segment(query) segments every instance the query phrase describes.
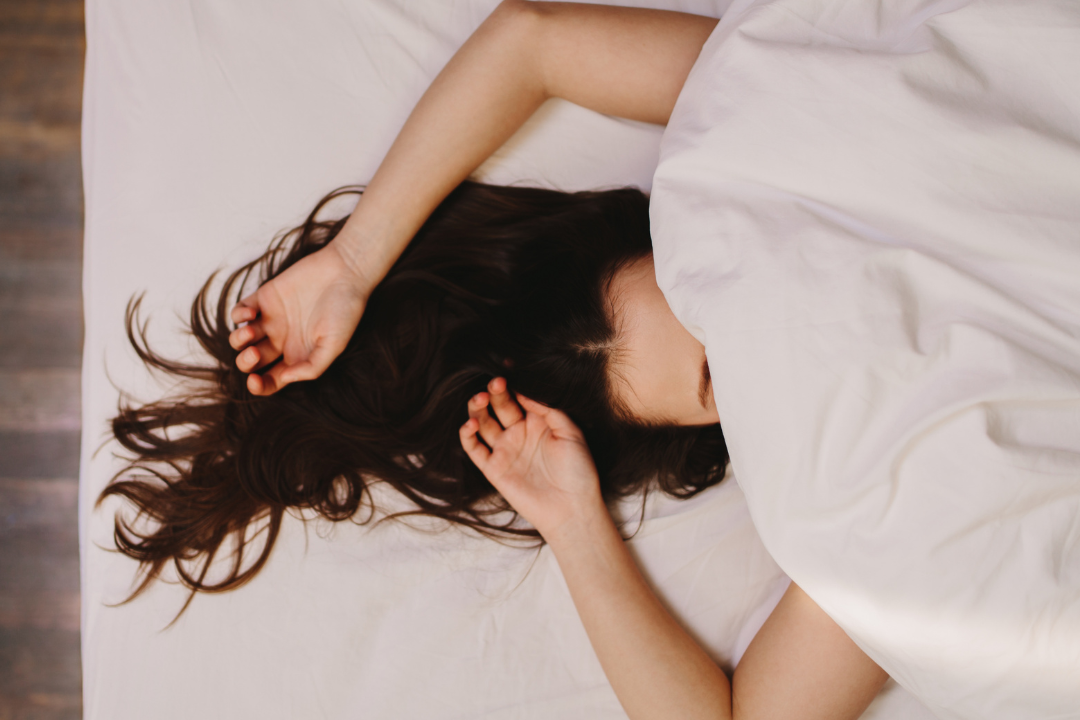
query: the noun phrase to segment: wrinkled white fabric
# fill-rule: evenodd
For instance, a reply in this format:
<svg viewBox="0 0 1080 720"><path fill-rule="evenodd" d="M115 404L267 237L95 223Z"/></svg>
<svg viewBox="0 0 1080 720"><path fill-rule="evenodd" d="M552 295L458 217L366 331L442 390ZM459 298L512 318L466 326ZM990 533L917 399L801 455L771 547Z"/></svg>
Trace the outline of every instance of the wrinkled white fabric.
<svg viewBox="0 0 1080 720"><path fill-rule="evenodd" d="M867 2L778 0L734 3L692 70L664 137L654 185L652 212L658 281L678 318L705 342L719 411L755 525L772 556L882 667L944 719L1080 718L1080 3L1062 0L906 0Z"/></svg>

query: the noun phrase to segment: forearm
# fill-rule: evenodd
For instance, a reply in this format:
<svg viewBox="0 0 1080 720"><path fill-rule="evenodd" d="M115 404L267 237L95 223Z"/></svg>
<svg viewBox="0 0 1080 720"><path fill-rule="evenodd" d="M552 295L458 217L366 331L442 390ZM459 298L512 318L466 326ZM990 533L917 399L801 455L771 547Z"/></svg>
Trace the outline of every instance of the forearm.
<svg viewBox="0 0 1080 720"><path fill-rule="evenodd" d="M459 429L463 450L508 502L539 531L554 552L597 657L626 712L634 720L654 718L759 718L798 717L807 720L855 720L872 700L888 676L793 582L746 652L735 673L734 684L665 609L641 575L604 505L597 474L581 430L563 413L520 395L512 397L503 378L495 378L468 402L469 420Z"/></svg>
<svg viewBox="0 0 1080 720"><path fill-rule="evenodd" d="M658 718L708 718L712 720L731 717L731 687L724 673L663 606L643 578L605 508L599 508L588 517L566 525L547 538L557 558L579 614L606 675L631 720Z"/></svg>
<svg viewBox="0 0 1080 720"><path fill-rule="evenodd" d="M513 135L546 99L557 96L599 112L656 123L665 123L688 73L716 21L710 18L665 11L559 3L537 3L507 0L481 25L444 68L416 106L334 244L361 281L370 288L381 280L416 232L445 196Z"/></svg>
<svg viewBox="0 0 1080 720"><path fill-rule="evenodd" d="M529 46L533 33L524 14L505 2L482 24L442 70L412 112L335 243L350 265L370 287L377 285L436 206L452 190L514 133L546 98L537 69L531 66L534 55Z"/></svg>

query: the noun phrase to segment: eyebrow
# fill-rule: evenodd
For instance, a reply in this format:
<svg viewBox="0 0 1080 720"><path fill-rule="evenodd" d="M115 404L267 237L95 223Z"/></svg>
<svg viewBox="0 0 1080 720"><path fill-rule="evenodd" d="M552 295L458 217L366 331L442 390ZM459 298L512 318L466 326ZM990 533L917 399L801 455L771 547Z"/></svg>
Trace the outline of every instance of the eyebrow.
<svg viewBox="0 0 1080 720"><path fill-rule="evenodd" d="M708 409L708 399L711 388L711 375L707 359L703 361L701 372L701 376L698 395L700 404L704 409Z"/></svg>

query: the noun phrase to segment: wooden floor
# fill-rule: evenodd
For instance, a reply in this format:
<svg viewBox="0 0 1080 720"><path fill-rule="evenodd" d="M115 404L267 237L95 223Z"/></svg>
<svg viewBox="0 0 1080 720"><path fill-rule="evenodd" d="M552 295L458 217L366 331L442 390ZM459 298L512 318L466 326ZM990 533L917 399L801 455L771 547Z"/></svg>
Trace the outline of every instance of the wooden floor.
<svg viewBox="0 0 1080 720"><path fill-rule="evenodd" d="M55 720L81 717L81 669L79 653L79 585L76 506L79 441L79 370L82 340L81 291L82 196L79 149L81 86L85 48L82 0L0 0L0 720Z"/></svg>

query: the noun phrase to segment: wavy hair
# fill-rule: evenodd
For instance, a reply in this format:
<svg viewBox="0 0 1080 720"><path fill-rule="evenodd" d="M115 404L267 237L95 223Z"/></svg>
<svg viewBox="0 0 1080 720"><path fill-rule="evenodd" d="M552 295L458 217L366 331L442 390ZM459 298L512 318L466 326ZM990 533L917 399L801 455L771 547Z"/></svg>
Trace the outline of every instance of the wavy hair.
<svg viewBox="0 0 1080 720"><path fill-rule="evenodd" d="M567 413L584 431L608 501L652 486L685 498L721 481L728 455L720 427L656 427L639 424L618 406L608 377L612 354L618 343L606 291L616 270L651 251L647 196L634 189L571 193L465 182L438 207L373 294L347 347L319 379L291 384L269 397L251 396L230 344L228 312L252 277L262 284L334 238L346 221L319 219L328 202L363 189L339 188L322 199L303 224L278 238L263 256L231 273L216 294L209 279L191 305L190 330L208 357L204 362L180 362L158 355L148 345L137 298L128 306L127 335L142 361L152 369L185 381L181 394L140 406L123 400L111 427L114 436L131 457L98 499L119 495L137 508L136 516L115 515L116 548L140 563L141 579L129 599L136 597L171 564L191 594L232 590L250 580L266 564L287 509L310 510L331 521L362 521L372 482L388 483L416 506L408 513L435 516L497 538L540 536L522 523L461 449L457 431L467 418L466 401L496 375L505 376L513 390ZM216 557L232 553L224 575L208 573Z"/></svg>

